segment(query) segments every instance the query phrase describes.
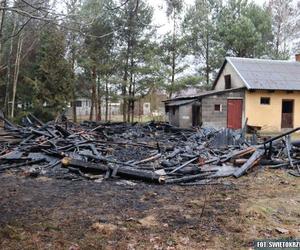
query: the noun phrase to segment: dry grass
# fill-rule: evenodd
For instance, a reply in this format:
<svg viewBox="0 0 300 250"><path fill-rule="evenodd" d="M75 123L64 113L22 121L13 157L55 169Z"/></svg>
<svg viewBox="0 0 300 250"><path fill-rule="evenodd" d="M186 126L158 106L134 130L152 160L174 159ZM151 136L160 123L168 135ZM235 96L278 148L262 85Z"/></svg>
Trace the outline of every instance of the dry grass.
<svg viewBox="0 0 300 250"><path fill-rule="evenodd" d="M265 170L259 173L253 173L238 179L225 179L235 184L228 186L189 187L171 186L160 186L141 183L133 187L117 185L113 182L96 183L90 182L71 182L63 180L17 178L13 176L0 176L0 187L2 191L0 197L1 216L0 221L0 249L68 249L72 250L85 249L249 249L254 239L266 238L270 239L286 237L300 237L300 184L300 179L290 176L284 171ZM280 233L277 228L287 229L286 233Z"/></svg>

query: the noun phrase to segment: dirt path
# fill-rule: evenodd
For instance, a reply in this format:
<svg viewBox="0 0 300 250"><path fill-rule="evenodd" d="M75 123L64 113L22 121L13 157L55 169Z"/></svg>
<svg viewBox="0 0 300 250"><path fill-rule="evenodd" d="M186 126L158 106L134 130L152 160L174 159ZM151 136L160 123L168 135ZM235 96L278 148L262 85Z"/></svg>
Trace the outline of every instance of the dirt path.
<svg viewBox="0 0 300 250"><path fill-rule="evenodd" d="M300 198L299 193L300 179L288 176L285 172L267 170L257 174L251 174L236 180L227 178L225 181L232 184L206 187L161 186L142 183L130 185L113 181L98 183L87 181L71 181L42 178L33 179L20 176L8 175L0 175L0 249L238 249L249 248L253 239L284 237L275 228L279 227L289 230L284 236L300 236Z"/></svg>

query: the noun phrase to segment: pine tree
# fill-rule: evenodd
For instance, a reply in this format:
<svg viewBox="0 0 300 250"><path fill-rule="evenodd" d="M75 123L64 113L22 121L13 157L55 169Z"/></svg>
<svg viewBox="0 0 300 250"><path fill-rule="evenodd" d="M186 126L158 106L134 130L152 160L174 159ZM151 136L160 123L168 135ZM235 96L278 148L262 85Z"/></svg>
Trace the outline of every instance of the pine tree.
<svg viewBox="0 0 300 250"><path fill-rule="evenodd" d="M34 77L35 91L34 107L39 107L44 106L51 112L59 112L65 108L70 100L71 96L71 85L72 73L70 65L65 57L65 53L66 47L64 34L55 26L48 26L48 29L44 29L41 35L37 55L36 68Z"/></svg>

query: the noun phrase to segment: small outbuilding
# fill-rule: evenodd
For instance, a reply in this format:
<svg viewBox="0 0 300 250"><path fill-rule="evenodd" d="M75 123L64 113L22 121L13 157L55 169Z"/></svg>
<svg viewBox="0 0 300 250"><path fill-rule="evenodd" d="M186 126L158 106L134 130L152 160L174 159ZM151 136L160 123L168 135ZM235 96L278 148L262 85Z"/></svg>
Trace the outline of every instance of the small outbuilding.
<svg viewBox="0 0 300 250"><path fill-rule="evenodd" d="M300 126L300 55L296 55L296 61L271 60L244 58L227 57L224 62L214 82L212 91L203 92L193 96L186 96L170 99L165 101L165 106L170 124L184 128L201 125L207 127L240 129L247 119L247 125L258 127L265 131L272 132L278 132L283 129L296 127Z"/></svg>

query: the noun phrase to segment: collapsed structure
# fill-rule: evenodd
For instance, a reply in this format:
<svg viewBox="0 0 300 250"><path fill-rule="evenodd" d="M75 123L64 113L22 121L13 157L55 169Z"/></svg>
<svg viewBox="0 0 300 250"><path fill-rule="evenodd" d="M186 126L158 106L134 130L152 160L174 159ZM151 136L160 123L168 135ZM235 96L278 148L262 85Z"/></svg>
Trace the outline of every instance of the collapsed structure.
<svg viewBox="0 0 300 250"><path fill-rule="evenodd" d="M291 144L289 134L296 132L298 128L281 135L259 143L252 136L248 141L245 137L245 129L240 132L227 129L218 130L209 128L183 129L164 123L151 122L143 124L110 123L100 124L93 122L84 122L80 126L66 121L44 123L34 116L29 115L23 119L23 127L15 125L0 115L0 119L4 121L5 129L0 135L0 173L7 171L23 171L26 175L35 177L40 175L57 178L72 179L86 179L99 180L111 178L122 178L147 181L153 183L168 184L179 183L185 185L207 184L220 177L232 176L239 177L251 170L255 166L271 166L275 168L283 167L290 168L290 173L299 177L300 170L298 166L300 162L299 145L298 141Z"/></svg>

